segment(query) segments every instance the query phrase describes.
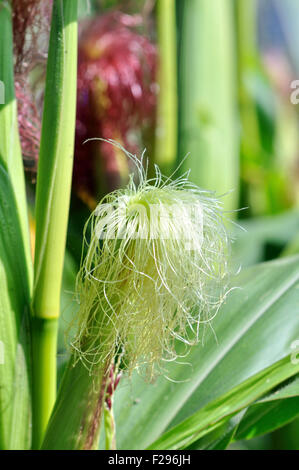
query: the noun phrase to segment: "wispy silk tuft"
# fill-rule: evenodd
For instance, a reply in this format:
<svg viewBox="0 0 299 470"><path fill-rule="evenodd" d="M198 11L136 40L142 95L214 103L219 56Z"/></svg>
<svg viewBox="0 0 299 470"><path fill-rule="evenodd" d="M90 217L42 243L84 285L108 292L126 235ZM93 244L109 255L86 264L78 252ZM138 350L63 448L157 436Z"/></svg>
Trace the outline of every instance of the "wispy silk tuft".
<svg viewBox="0 0 299 470"><path fill-rule="evenodd" d="M130 373L136 368L150 379L163 370L163 362L177 359L176 340L185 342L187 353L189 346L200 341L203 322L208 324L218 311L227 294L229 239L223 220L222 204L211 193L198 188L188 180L188 173L174 181L162 176L158 167L154 178L148 180L143 158L139 159L125 151L121 146L111 141L114 145L118 145L136 165L137 174L131 176L128 187L113 192L104 197L87 222L84 233L84 244L81 267L77 279L77 294L80 307L76 319L77 333L72 343L76 358L82 361L91 373L110 363L117 363Z"/></svg>

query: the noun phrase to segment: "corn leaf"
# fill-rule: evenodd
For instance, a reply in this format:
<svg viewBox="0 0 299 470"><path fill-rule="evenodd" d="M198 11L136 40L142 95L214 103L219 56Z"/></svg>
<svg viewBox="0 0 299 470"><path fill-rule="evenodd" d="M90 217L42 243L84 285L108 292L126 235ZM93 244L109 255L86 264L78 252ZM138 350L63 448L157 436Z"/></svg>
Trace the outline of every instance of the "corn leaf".
<svg viewBox="0 0 299 470"><path fill-rule="evenodd" d="M295 419L299 414L299 376L292 381L287 385L282 387L273 393L258 401L249 408L242 421L236 434L235 440L250 439L259 435L268 433L282 426Z"/></svg>
<svg viewBox="0 0 299 470"><path fill-rule="evenodd" d="M78 4L77 0L54 0L53 5L48 57L40 149L38 168L36 196L36 237L34 265L33 314L33 436L33 448L39 448L55 401L56 393L56 360L58 319L60 312L60 298L70 199L74 148L76 103L77 65L77 16Z"/></svg>
<svg viewBox="0 0 299 470"><path fill-rule="evenodd" d="M4 103L2 105L0 100L0 157L10 176L13 191L18 211L18 216L24 242L24 246L30 281L32 280L32 265L30 253L28 222L25 187L23 166L20 143L18 132L17 113L17 107L14 90L13 61L12 26L12 21L11 8L8 1L0 0L0 83L2 83Z"/></svg>
<svg viewBox="0 0 299 470"><path fill-rule="evenodd" d="M29 247L29 236L23 167L17 124L17 109L14 91L13 62L12 27L12 19L10 2L0 0L0 81L2 94L0 98L0 449L25 449L30 446L31 434L30 350L29 343L29 311L32 274L32 265Z"/></svg>
<svg viewBox="0 0 299 470"><path fill-rule="evenodd" d="M36 207L36 238L35 261L34 310L35 315L41 317L56 318L59 314L60 294L70 198L73 160L75 124L77 67L77 0L55 0L53 8L52 27L50 39L42 129L37 184Z"/></svg>
<svg viewBox="0 0 299 470"><path fill-rule="evenodd" d="M244 382L291 353L292 343L299 338L299 318L298 314L299 292L299 257L293 257L263 264L244 270L233 282L240 288L231 293L212 324L214 332L210 329L206 331L204 343L192 348L190 354L177 363L173 363L168 366L167 376L176 383L161 377L152 385L147 384L137 376L128 382L124 381L116 391L115 410L117 429L117 444L119 449L140 449L148 447L164 432L171 427L178 425L183 421ZM252 396L247 403L245 388L243 406L246 407L262 395ZM286 379L283 368L281 377L277 376L277 385ZM227 415L238 410L228 405ZM274 380L269 390L275 386Z"/></svg>
<svg viewBox="0 0 299 470"><path fill-rule="evenodd" d="M19 220L17 206L11 180L7 170L0 161L0 449L26 449L30 447L31 402L30 383L30 348L29 319L30 289L22 231Z"/></svg>
<svg viewBox="0 0 299 470"><path fill-rule="evenodd" d="M213 430L204 435L204 437L200 438L187 447L186 449L191 450L225 450L233 440L238 428L241 421L244 415L246 410L243 410L230 418L223 420L225 422L216 425L215 430Z"/></svg>
<svg viewBox="0 0 299 470"><path fill-rule="evenodd" d="M287 357L278 362L249 379L226 394L204 407L196 413L178 425L167 432L150 446L151 449L176 449L186 446L186 439L190 437L189 443L195 441L200 433L204 434L209 427L214 425L222 419L235 413L245 408L251 403L283 381L299 372L299 364L293 364L289 355Z"/></svg>

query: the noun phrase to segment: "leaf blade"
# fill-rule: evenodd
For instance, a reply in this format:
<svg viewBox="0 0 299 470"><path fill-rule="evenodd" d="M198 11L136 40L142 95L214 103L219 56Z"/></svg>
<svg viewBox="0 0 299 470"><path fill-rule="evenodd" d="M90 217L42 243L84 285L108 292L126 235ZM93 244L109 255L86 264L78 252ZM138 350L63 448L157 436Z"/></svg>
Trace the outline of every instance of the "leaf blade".
<svg viewBox="0 0 299 470"><path fill-rule="evenodd" d="M8 172L0 161L0 284L1 288L0 305L0 339L3 345L4 357L2 363L0 360L0 449L25 449L30 447L31 431L30 427L31 421L31 371L29 326L30 316L30 282L26 265L26 257L23 242L22 230L19 223L18 212L11 181Z"/></svg>
<svg viewBox="0 0 299 470"><path fill-rule="evenodd" d="M253 375L268 367L291 352L291 344L299 336L299 321L297 312L299 292L298 288L299 274L298 256L256 266L243 271L234 282L241 288L231 294L212 325L217 336L218 345L212 332L207 333L204 348L201 344L192 348L188 357L183 360L185 364L170 364L169 371L170 378L181 383L173 383L161 377L155 384L150 386L137 377L132 378L132 384L124 382L116 392L115 409L117 428L117 441L119 449L141 449L150 445L168 428L177 424L219 396ZM243 356L243 361L240 366L240 361Z"/></svg>
<svg viewBox="0 0 299 470"><path fill-rule="evenodd" d="M254 376L216 400L206 406L177 426L167 432L156 441L148 447L151 449L177 449L184 439L203 430L216 423L227 416L232 415L246 407L273 388L278 384L299 372L299 365L292 364L290 356L287 357ZM197 438L193 437L194 441Z"/></svg>

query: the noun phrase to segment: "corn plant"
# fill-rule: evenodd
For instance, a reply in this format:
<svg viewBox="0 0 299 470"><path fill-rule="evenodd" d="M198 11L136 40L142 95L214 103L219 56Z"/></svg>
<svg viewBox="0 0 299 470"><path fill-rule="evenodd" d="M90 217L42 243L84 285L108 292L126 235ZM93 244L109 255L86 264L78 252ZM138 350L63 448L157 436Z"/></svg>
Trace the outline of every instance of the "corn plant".
<svg viewBox="0 0 299 470"><path fill-rule="evenodd" d="M165 173L171 174L174 168L177 157L177 147L178 117L177 78L176 17L175 0L157 1L157 26L159 50L159 63L158 70L159 75L158 79L159 87L155 149L155 161Z"/></svg>
<svg viewBox="0 0 299 470"><path fill-rule="evenodd" d="M212 192L193 183L187 172L174 179L163 175L156 164L154 177L148 177L146 157L129 154L119 142L108 141L132 163L135 169L126 186L105 196L87 221L82 236L82 259L78 274L69 266L70 284L74 287L73 318L67 337L68 352L59 360L63 374L57 373L57 336L65 327L60 320L61 294L64 262L72 177L75 125L77 61L77 0L54 0L51 24L35 202L36 236L34 262L30 254L26 193L18 128L13 69L12 5L8 0L0 0L0 80L5 86L5 101L0 106L0 449L7 449L171 449L225 449L233 442L249 439L276 429L292 421L299 415L298 308L298 255L256 265L237 274L232 273L231 236L222 202ZM159 0L158 11L163 64L160 81L162 93L159 110L166 134L157 147L161 156L164 144L168 152L163 164L170 164L175 153L176 105L172 101L176 79L168 85L174 66L174 48L166 58L161 25L168 19L167 39L174 41L174 2ZM228 130L223 174L231 176L225 165L234 163L236 138L233 134L232 85L229 79L226 84L229 93L215 119ZM196 34L196 20L214 20L211 2L190 0L193 10L184 18L194 25L186 34ZM217 183L211 168L205 173L192 162L196 181L206 176L204 185L222 191L224 186ZM230 33L230 10L221 10L221 34ZM201 41L201 61L211 66ZM231 198L226 207L236 207ZM236 169L230 181L236 181ZM202 83L209 88L206 76ZM191 104L190 90L186 101ZM228 79L233 70L226 70ZM188 148L187 135L183 145Z"/></svg>

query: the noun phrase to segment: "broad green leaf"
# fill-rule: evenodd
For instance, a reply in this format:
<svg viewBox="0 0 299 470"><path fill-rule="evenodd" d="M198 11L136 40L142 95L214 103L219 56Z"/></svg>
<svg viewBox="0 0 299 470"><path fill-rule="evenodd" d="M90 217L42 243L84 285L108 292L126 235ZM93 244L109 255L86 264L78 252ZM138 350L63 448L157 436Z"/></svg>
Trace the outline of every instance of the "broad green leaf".
<svg viewBox="0 0 299 470"><path fill-rule="evenodd" d="M287 385L280 388L273 393L256 402L249 408L240 425L236 436L236 440L249 439L272 431L283 426L294 419L299 415L299 376Z"/></svg>
<svg viewBox="0 0 299 470"><path fill-rule="evenodd" d="M6 168L0 160L0 449L26 449L30 447L31 437L31 416L30 369L29 322L30 288L26 262L24 243L18 215L18 211L11 180Z"/></svg>
<svg viewBox="0 0 299 470"><path fill-rule="evenodd" d="M77 16L78 4L77 0L54 0L53 4L46 79L40 149L38 167L36 197L36 237L34 267L34 283L32 307L34 317L32 334L33 354L33 448L40 447L56 397L56 359L58 318L60 314L60 298L70 199L73 163L75 128L77 69Z"/></svg>
<svg viewBox="0 0 299 470"><path fill-rule="evenodd" d="M277 390L265 397L258 401L257 404L262 403L266 403L275 401L283 399L298 397L299 395L299 376L293 380L289 383L286 385L284 385ZM299 413L299 408L298 411Z"/></svg>
<svg viewBox="0 0 299 470"><path fill-rule="evenodd" d="M289 423L285 426L271 434L272 442L274 441L275 449L282 450L299 450L299 442L298 438L299 432L299 417ZM265 439L269 434L265 434L267 435L260 436L253 441ZM244 441L247 444L253 442L250 440Z"/></svg>
<svg viewBox="0 0 299 470"><path fill-rule="evenodd" d="M60 294L70 199L74 146L76 102L77 64L77 0L55 0L53 8L46 81L45 97L38 170L36 197L36 229L34 293L33 297L34 315L41 318L58 318L60 308Z"/></svg>
<svg viewBox="0 0 299 470"><path fill-rule="evenodd" d="M161 376L153 385L146 384L141 378L134 376L131 381L123 380L116 392L115 403L115 410L117 429L117 444L119 449L140 449L148 447L168 428L180 423L185 419L230 390L292 352L291 345L299 336L299 256L262 264L245 270L237 277L233 279L233 284L240 287L232 292L212 323L213 331L207 326L203 342L197 346L192 348L188 356L168 365L167 375L172 381Z"/></svg>
<svg viewBox="0 0 299 470"><path fill-rule="evenodd" d="M203 435L207 433L210 426L214 425L222 419L228 416L231 416L237 412L245 408L251 403L282 381L287 379L295 374L299 372L299 364L292 364L290 355L287 357L242 383L229 392L205 406L196 413L185 420L164 434L149 447L151 449L176 449L186 446L186 439L190 437L189 443L193 442L197 439L198 435Z"/></svg>
<svg viewBox="0 0 299 470"><path fill-rule="evenodd" d="M7 449L28 448L31 439L30 432L31 408L30 385L30 350L28 346L29 338L29 311L32 274L32 265L29 247L29 236L24 178L22 159L17 124L17 107L14 92L13 61L12 26L11 6L8 1L0 0L0 79L1 89L4 93L0 98L0 352L0 448Z"/></svg>
<svg viewBox="0 0 299 470"><path fill-rule="evenodd" d="M240 422L245 414L245 410L243 410L231 418L225 419L223 425L221 421L217 426L215 430L207 433L205 436L197 440L187 447L188 450L225 450L229 445L232 441L235 435L238 428Z"/></svg>
<svg viewBox="0 0 299 470"><path fill-rule="evenodd" d="M244 414L244 410L242 410L242 411L231 418L229 419L225 429L223 430L223 434L216 440L212 442L209 446L204 449L208 450L226 450L232 441L237 431L240 422Z"/></svg>
<svg viewBox="0 0 299 470"><path fill-rule="evenodd" d="M186 446L186 439L190 437L189 444L197 439L198 434L203 434L208 432L210 426L214 425L225 417L230 416L243 409L283 381L299 372L299 364L292 364L290 355L278 362L234 388L230 391L219 398L213 401L167 432L154 442L149 448L152 449L176 449Z"/></svg>
<svg viewBox="0 0 299 470"><path fill-rule="evenodd" d="M18 218L24 241L24 247L30 280L32 283L32 264L30 252L28 221L23 167L20 143L18 132L17 113L17 107L14 89L13 61L12 22L11 8L10 3L5 0L0 0L0 83L2 83L4 94L3 105L0 96L0 160L7 170L9 174L14 195Z"/></svg>
<svg viewBox="0 0 299 470"><path fill-rule="evenodd" d="M256 404L251 406L243 421L240 426L235 438L236 440L251 439L254 437L271 432L283 426L292 421L299 416L299 397L292 398L284 399L262 404Z"/></svg>

